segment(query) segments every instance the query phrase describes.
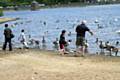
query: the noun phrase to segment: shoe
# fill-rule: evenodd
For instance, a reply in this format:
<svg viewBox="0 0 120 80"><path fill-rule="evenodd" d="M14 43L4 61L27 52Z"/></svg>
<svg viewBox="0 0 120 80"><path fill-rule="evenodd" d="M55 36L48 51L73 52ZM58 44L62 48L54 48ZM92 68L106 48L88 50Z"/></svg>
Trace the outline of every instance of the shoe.
<svg viewBox="0 0 120 80"><path fill-rule="evenodd" d="M25 49L29 49L29 47L25 47Z"/></svg>
<svg viewBox="0 0 120 80"><path fill-rule="evenodd" d="M70 54L68 52L64 52L64 54Z"/></svg>
<svg viewBox="0 0 120 80"><path fill-rule="evenodd" d="M78 57L77 53L76 55L75 53L74 57Z"/></svg>

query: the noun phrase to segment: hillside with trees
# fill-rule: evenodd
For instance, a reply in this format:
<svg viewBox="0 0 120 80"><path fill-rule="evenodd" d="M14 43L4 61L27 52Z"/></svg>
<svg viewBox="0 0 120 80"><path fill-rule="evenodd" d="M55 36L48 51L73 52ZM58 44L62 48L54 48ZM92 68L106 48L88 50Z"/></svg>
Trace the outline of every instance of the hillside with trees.
<svg viewBox="0 0 120 80"><path fill-rule="evenodd" d="M102 4L107 3L119 3L120 1L120 0L36 0L37 2L48 5L60 4L64 4L75 3L79 2L80 3L104 3ZM21 5L27 5L31 3L33 1L31 0L0 0L0 6L6 7L7 6Z"/></svg>

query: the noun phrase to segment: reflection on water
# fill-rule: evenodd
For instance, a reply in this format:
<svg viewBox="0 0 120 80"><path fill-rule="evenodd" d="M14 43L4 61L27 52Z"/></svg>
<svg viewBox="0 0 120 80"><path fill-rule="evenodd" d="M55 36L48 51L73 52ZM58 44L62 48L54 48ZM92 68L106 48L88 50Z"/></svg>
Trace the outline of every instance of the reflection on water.
<svg viewBox="0 0 120 80"><path fill-rule="evenodd" d="M27 11L9 12L5 12L5 16L3 17L20 17L21 19L17 21L12 22L8 22L11 26L15 35L16 36L14 40L17 43L14 45L17 45L18 41L18 39L17 39L21 30L21 29L25 29L27 35L31 35L32 37L41 41L42 43L42 37L45 36L47 48L52 49L53 41L57 38L59 38L60 33L63 29L67 30L68 34L67 32L68 35L70 31L71 36L66 35L66 36L68 40L71 39L72 41L72 42L70 46L73 50L75 47L75 38L76 40L75 32L75 28L77 24L79 24L80 21L84 19L87 20L87 24L90 29L94 32L94 36L92 37L88 34L87 33L86 39L87 39L90 46L89 47L90 52L98 51L95 42L97 37L98 38L100 39L98 40L109 41L112 43L110 44L115 44L115 42L120 40L120 35L119 35L115 32L120 29L120 5L109 5L105 6L91 6L87 7L65 8L45 9L42 9L38 11ZM1 31L0 38L0 42L4 41L3 40L2 31L3 33L3 24L1 24L0 31Z"/></svg>

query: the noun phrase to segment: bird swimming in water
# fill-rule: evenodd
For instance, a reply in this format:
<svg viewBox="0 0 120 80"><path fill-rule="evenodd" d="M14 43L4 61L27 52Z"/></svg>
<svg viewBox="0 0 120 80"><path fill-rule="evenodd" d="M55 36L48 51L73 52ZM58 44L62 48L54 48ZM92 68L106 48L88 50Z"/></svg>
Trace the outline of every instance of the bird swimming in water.
<svg viewBox="0 0 120 80"><path fill-rule="evenodd" d="M95 23L99 23L99 21L97 19L93 22Z"/></svg>
<svg viewBox="0 0 120 80"><path fill-rule="evenodd" d="M100 42L99 41L99 38L96 38L95 44L96 43Z"/></svg>
<svg viewBox="0 0 120 80"><path fill-rule="evenodd" d="M117 47L119 45L119 41L117 41L116 44Z"/></svg>
<svg viewBox="0 0 120 80"><path fill-rule="evenodd" d="M71 32L70 33L69 31L68 36L71 36Z"/></svg>
<svg viewBox="0 0 120 80"><path fill-rule="evenodd" d="M46 22L44 20L43 24L46 26Z"/></svg>

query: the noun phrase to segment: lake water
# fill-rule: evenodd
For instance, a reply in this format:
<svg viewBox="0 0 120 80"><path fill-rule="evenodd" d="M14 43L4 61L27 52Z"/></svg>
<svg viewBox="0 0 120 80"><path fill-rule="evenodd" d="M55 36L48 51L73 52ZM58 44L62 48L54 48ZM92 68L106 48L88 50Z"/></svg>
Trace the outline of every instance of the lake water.
<svg viewBox="0 0 120 80"><path fill-rule="evenodd" d="M15 43L18 43L18 37L20 33L21 29L25 29L26 34L29 35L29 33L32 37L41 41L42 40L42 36L45 35L45 40L46 38L47 42L48 49L52 49L53 44L52 43L57 37L58 39L61 32L63 29L67 30L67 35L69 32L73 32L72 33L71 37L70 37L66 35L67 39L72 39L72 44L69 46L73 49L75 49L75 43L76 35L75 31L76 25L80 23L81 20L86 20L87 22L87 26L94 32L94 36L92 36L88 33L87 32L86 39L88 40L89 46L89 51L92 53L98 51L98 47L95 43L96 38L98 38L101 40L106 41L110 41L111 44L115 45L115 42L120 40L120 35L115 32L118 30L120 30L120 4L116 4L118 5L107 5L97 6L79 7L63 8L47 9L43 9L36 11L18 11L14 12L10 11L8 12L4 12L5 15L2 17L7 17L14 18L18 17L21 19L16 21L10 22L6 22L9 23L11 25L16 24L12 29L15 35L15 40L14 38ZM1 24L0 27L0 41L2 44L3 40L3 31L4 27L2 26L5 24ZM96 19L99 23L101 27L102 26L104 28L98 29L97 23L95 23ZM46 22L46 25L43 24L43 22ZM46 35L45 33L46 31Z"/></svg>

